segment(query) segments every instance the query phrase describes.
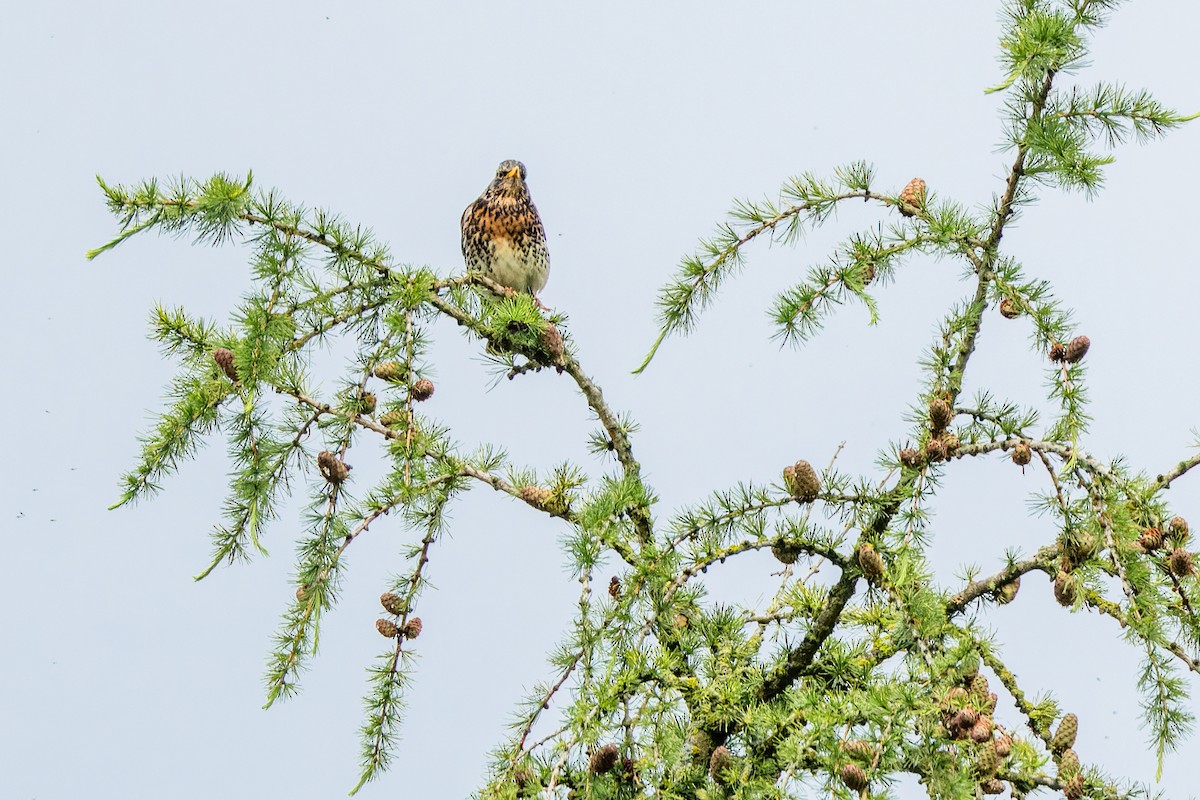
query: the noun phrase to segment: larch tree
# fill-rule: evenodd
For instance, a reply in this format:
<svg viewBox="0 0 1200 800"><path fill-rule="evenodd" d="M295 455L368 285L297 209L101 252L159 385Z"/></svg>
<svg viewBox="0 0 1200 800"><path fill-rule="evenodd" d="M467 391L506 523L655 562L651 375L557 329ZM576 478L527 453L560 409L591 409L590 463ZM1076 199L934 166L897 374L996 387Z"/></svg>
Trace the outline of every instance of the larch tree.
<svg viewBox="0 0 1200 800"><path fill-rule="evenodd" d="M582 586L573 621L552 652L553 673L518 705L519 723L497 747L482 798L750 798L890 796L900 775L915 776L932 798L1060 792L1071 800L1147 795L1148 786L1113 776L1073 748L1080 719L1047 694L1035 697L1003 660L1000 641L975 618L980 607L1011 603L1028 573L1045 573L1061 605L1106 616L1141 656L1144 723L1159 761L1190 732L1187 672L1200 673L1200 596L1188 522L1169 508L1164 492L1200 462L1200 455L1140 471L1086 444L1088 344L1048 285L1004 251L1004 232L1044 189L1098 191L1112 146L1154 138L1188 120L1151 96L1113 83L1078 84L1092 30L1104 24L1116 0L1014 0L1006 5L1000 45L1003 138L1008 152L1004 181L983 206L939 195L918 178L901 187L877 187L870 165L852 162L825 178L808 174L785 181L776 200L741 201L668 282L659 299L662 334L641 370L667 336L688 333L760 241L791 243L849 201L872 205L879 224L847 236L828 260L774 299L771 314L782 342L807 345L833 310L857 300L875 315L875 292L899 278L896 266L918 253L962 264L965 296L941 317L940 331L918 362L926 387L913 401L912 426L879 445L878 470L858 476L803 460L670 511L659 508L635 452L638 424L610 402L584 367L561 316L477 273L407 267L367 230L225 175L129 187L100 183L122 230L90 258L146 231L188 235L207 245L234 239L247 247L254 289L224 326L161 306L153 314L153 337L180 363L167 406L149 432L117 506L152 494L204 438L223 434L234 465L210 563L201 574L263 552L264 531L293 487L309 494L294 572L295 591L273 642L266 682L267 705L291 696L317 644L322 615L336 606L346 553L360 537L390 528L407 543L402 572L381 596L382 653L369 670L359 788L382 773L394 751L422 627L420 606L450 506L472 487L485 486L558 521L570 569ZM428 412L431 337L438 320L450 320L475 339L500 376L518 379L547 369L570 378L598 424L587 438L602 467L516 464L492 441L463 446ZM973 568L960 583L939 584L929 563L938 532L929 515L946 475L966 459L1009 459L1044 478L1033 505L1054 520L1058 535L1032 553L1008 552L992 575ZM1047 370L1047 397L1029 409L989 390L963 397L983 324L1026 325L1031 367ZM706 574L754 550L774 554L770 599L761 607L715 602L706 595ZM313 375L313 350L331 340L354 348L354 367L341 376ZM347 460L385 459L385 478L370 487L356 483Z"/></svg>

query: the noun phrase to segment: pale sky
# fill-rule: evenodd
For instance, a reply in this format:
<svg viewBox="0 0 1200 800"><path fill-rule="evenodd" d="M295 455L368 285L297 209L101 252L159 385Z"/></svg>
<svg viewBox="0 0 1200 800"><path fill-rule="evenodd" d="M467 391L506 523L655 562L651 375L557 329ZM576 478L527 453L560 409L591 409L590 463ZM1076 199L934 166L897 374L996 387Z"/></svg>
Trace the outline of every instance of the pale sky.
<svg viewBox="0 0 1200 800"><path fill-rule="evenodd" d="M324 619L321 648L297 698L262 711L264 658L286 602L301 502L288 505L264 540L273 556L191 580L206 565L227 469L224 442L215 439L150 502L108 513L174 368L145 336L155 300L224 322L249 285L246 247L199 248L172 238L141 237L89 264L82 256L117 230L92 176L115 182L253 170L257 186L372 228L400 262L459 270L459 215L505 158L521 159L548 233L553 269L542 300L568 315L584 369L643 426L633 443L660 501L658 517L739 480L770 481L798 457L823 465L844 439L840 469L876 477L875 454L908 431L904 416L924 381L916 366L946 306L973 290L957 264L914 258L879 295L882 323L870 328L862 308L846 306L804 350L778 349L765 315L774 293L797 281L843 237L879 219L856 205L793 248L754 246L746 269L690 338L668 340L646 375L630 376L656 334L653 298L680 258L714 230L736 198L775 196L786 177L868 159L893 191L918 174L938 193L979 208L998 190L1011 156L1001 153L1000 98L982 92L999 81L997 4L916 2L766 3L280 3L23 3L6 8L0 51L0 132L9 312L0 356L11 439L0 468L8 607L0 622L0 798L317 798L342 796L355 783L366 669L383 645L373 625L387 576L406 569L400 555L412 534L382 525L352 547L341 605ZM1190 453L1196 410L1194 306L1200 287L1193 242L1200 122L1155 143L1120 147L1097 199L1046 191L1003 240L1030 273L1053 281L1090 339L1091 450L1156 474ZM572 615L577 594L558 543L565 529L483 487L453 508L453 534L436 551L403 738L393 769L359 796L463 798L475 790L524 690L553 674L546 661ZM1030 693L1052 692L1080 718L1079 756L1129 778L1154 780L1134 687L1139 655L1110 620L1059 608L1042 576L1030 575L1016 603L986 617ZM443 324L434 328L437 393L429 406L465 445L490 440L539 468L572 458L598 476L607 466L587 455L588 410L567 379L545 372L493 387L477 347ZM954 587L960 563L998 569L1009 545L1030 552L1055 532L1025 508L1029 493L1045 489L1044 474L995 459L954 462L931 527L939 582ZM1200 110L1199 4L1163 0L1130 3L1097 38L1082 86L1105 78L1148 89L1184 114ZM1044 391L1044 364L1026 350L1029 326L991 315L983 329L968 385L1035 405ZM713 572L713 597L756 602L774 590L762 561ZM1200 781L1195 735L1167 761L1160 789L1186 797ZM1200 475L1172 487L1173 510L1200 522Z"/></svg>

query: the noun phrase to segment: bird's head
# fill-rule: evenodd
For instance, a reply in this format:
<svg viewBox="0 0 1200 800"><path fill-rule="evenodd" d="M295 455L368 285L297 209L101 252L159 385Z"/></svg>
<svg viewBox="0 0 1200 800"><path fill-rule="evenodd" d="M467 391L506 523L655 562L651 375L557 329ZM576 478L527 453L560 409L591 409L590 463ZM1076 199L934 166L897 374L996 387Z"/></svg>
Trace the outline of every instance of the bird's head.
<svg viewBox="0 0 1200 800"><path fill-rule="evenodd" d="M514 160L505 160L498 166L493 184L497 188L511 190L523 187L526 174L526 168L521 162Z"/></svg>

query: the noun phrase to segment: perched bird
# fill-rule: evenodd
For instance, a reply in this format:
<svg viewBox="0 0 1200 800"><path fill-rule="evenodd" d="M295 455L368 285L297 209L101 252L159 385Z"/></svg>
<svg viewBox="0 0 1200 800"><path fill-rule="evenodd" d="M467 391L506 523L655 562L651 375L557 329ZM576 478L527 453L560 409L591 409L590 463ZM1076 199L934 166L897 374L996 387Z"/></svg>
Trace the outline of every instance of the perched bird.
<svg viewBox="0 0 1200 800"><path fill-rule="evenodd" d="M525 181L526 167L516 160L506 160L499 165L494 179L479 198L466 207L461 219L462 249L467 269L482 273L507 289L536 295L546 284L549 272L549 259L544 228Z"/></svg>

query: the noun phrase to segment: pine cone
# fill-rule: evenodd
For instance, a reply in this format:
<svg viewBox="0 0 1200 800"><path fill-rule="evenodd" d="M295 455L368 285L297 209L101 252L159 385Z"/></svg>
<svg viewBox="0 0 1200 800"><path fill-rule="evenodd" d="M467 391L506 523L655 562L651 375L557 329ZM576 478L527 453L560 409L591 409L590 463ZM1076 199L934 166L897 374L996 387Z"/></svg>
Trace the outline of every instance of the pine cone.
<svg viewBox="0 0 1200 800"><path fill-rule="evenodd" d="M589 769L592 774L598 775L606 773L610 771L616 766L619 755L618 746L613 743L608 743L595 750L592 754L589 760Z"/></svg>
<svg viewBox="0 0 1200 800"><path fill-rule="evenodd" d="M392 639L396 637L399 631L396 625L392 621L381 618L376 621L377 631L386 638Z"/></svg>
<svg viewBox="0 0 1200 800"><path fill-rule="evenodd" d="M1051 740L1051 750L1056 753L1060 753L1074 746L1078 732L1078 717L1070 712L1063 717Z"/></svg>
<svg viewBox="0 0 1200 800"><path fill-rule="evenodd" d="M1064 795L1067 800L1079 800L1083 797L1084 791L1084 780L1082 774L1077 774L1066 782L1062 789Z"/></svg>
<svg viewBox="0 0 1200 800"><path fill-rule="evenodd" d="M689 735L685 744L685 750L691 762L696 766L706 765L711 755L712 739L708 734L701 730L694 730Z"/></svg>
<svg viewBox="0 0 1200 800"><path fill-rule="evenodd" d="M946 457L949 458L955 455L961 443L959 438L954 432L945 432L940 438L946 453Z"/></svg>
<svg viewBox="0 0 1200 800"><path fill-rule="evenodd" d="M1067 748L1058 756L1058 776L1060 780L1065 780L1080 772L1081 768L1081 764L1077 754L1072 748Z"/></svg>
<svg viewBox="0 0 1200 800"><path fill-rule="evenodd" d="M1167 562L1168 567L1171 573L1179 577L1183 577L1194 573L1194 563L1193 554L1187 550L1181 547L1177 547L1172 551L1168 557Z"/></svg>
<svg viewBox="0 0 1200 800"><path fill-rule="evenodd" d="M1001 733L1001 735L995 739L994 746L997 753L1001 758L1007 757L1011 752L1013 744L1013 739L1006 733Z"/></svg>
<svg viewBox="0 0 1200 800"><path fill-rule="evenodd" d="M1139 537L1138 544L1144 552L1149 553L1155 551L1163 545L1164 541L1164 537L1160 529L1155 527L1145 528Z"/></svg>
<svg viewBox="0 0 1200 800"><path fill-rule="evenodd" d="M1077 583L1075 577L1065 571L1059 571L1054 582L1054 595L1059 604L1065 607L1069 607L1073 605L1077 596Z"/></svg>
<svg viewBox="0 0 1200 800"><path fill-rule="evenodd" d="M1087 352L1090 346L1090 339L1085 336L1079 336L1074 338L1065 346L1064 351L1063 360L1069 363L1078 363L1084 356Z"/></svg>
<svg viewBox="0 0 1200 800"><path fill-rule="evenodd" d="M991 741L992 737L993 723L989 716L979 716L976 722L971 728L969 732L969 738L975 742L982 743Z"/></svg>
<svg viewBox="0 0 1200 800"><path fill-rule="evenodd" d="M879 585L884 575L884 561L873 545L869 542L864 542L857 550L857 559L865 577L873 584Z"/></svg>
<svg viewBox="0 0 1200 800"><path fill-rule="evenodd" d="M1098 554L1100 549L1098 536L1088 531L1076 529L1063 535L1060 539L1060 543L1062 554L1062 570L1071 572L1091 558Z"/></svg>
<svg viewBox="0 0 1200 800"><path fill-rule="evenodd" d="M390 592L385 592L380 597L380 602L385 611L396 616L401 616L408 611L408 606L402 597Z"/></svg>
<svg viewBox="0 0 1200 800"><path fill-rule="evenodd" d="M958 711L952 716L949 728L951 735L955 738L961 738L968 735L973 729L979 718L978 713L972 707L967 707Z"/></svg>
<svg viewBox="0 0 1200 800"><path fill-rule="evenodd" d="M810 502L816 499L820 493L821 485L819 477L809 462L800 460L793 465L785 468L783 472L784 484L793 497L800 502Z"/></svg>
<svg viewBox="0 0 1200 800"><path fill-rule="evenodd" d="M519 765L512 773L513 780L517 785L519 790L528 787L533 781L535 776L532 769L525 765Z"/></svg>
<svg viewBox="0 0 1200 800"><path fill-rule="evenodd" d="M360 396L360 407L361 413L368 415L374 414L377 406L377 399L374 393L363 391Z"/></svg>
<svg viewBox="0 0 1200 800"><path fill-rule="evenodd" d="M319 472L330 484L339 485L346 479L351 468L347 465L333 453L328 451L323 451L318 454L317 461Z"/></svg>
<svg viewBox="0 0 1200 800"><path fill-rule="evenodd" d="M778 539L772 544L771 549L772 554L777 560L786 565L792 564L796 562L801 552L798 547L782 539Z"/></svg>
<svg viewBox="0 0 1200 800"><path fill-rule="evenodd" d="M1023 467L1029 464L1032 458L1032 452L1028 444L1024 442L1019 442L1014 446L1011 454L1011 458L1014 463Z"/></svg>
<svg viewBox="0 0 1200 800"><path fill-rule="evenodd" d="M912 217L924 205L926 197L926 184L924 180L918 177L911 180L900 193L898 209L903 216Z"/></svg>
<svg viewBox="0 0 1200 800"><path fill-rule="evenodd" d="M979 749L976 758L976 772L979 777L990 777L995 775L999 768L1001 759L992 743L987 743Z"/></svg>
<svg viewBox="0 0 1200 800"><path fill-rule="evenodd" d="M619 578L616 576L612 576L609 583L608 592L613 599L620 597L621 586Z"/></svg>
<svg viewBox="0 0 1200 800"><path fill-rule="evenodd" d="M987 678L980 673L976 673L970 680L967 688L970 693L977 701L981 702L986 699L989 693L989 684Z"/></svg>
<svg viewBox="0 0 1200 800"><path fill-rule="evenodd" d="M902 448L898 454L898 460L903 466L914 469L919 469L922 465L922 461L920 453L916 450L912 448Z"/></svg>
<svg viewBox="0 0 1200 800"><path fill-rule="evenodd" d="M860 792L867 787L868 781L864 770L856 764L848 763L841 768L841 779L846 786L853 791Z"/></svg>
<svg viewBox="0 0 1200 800"><path fill-rule="evenodd" d="M997 778L993 777L980 784L981 792L986 795L995 795L1003 793L1005 788L1004 782Z"/></svg>
<svg viewBox="0 0 1200 800"><path fill-rule="evenodd" d="M519 492L521 499L531 505L541 509L545 509L552 498L552 491L546 488L532 485L528 485L520 488Z"/></svg>
<svg viewBox="0 0 1200 800"><path fill-rule="evenodd" d="M541 345L548 355L551 364L559 364L563 361L565 353L565 346L561 334L555 325L548 322L541 335Z"/></svg>
<svg viewBox="0 0 1200 800"><path fill-rule="evenodd" d="M406 419L406 412L403 410L394 410L383 414L379 419L379 423L389 428L394 428L403 424Z"/></svg>
<svg viewBox="0 0 1200 800"><path fill-rule="evenodd" d="M1008 319L1013 319L1021 316L1021 310L1015 301L1010 298L1004 298L999 305L999 310L1002 316Z"/></svg>
<svg viewBox="0 0 1200 800"><path fill-rule="evenodd" d="M862 268L862 275L863 285L866 286L872 283L876 276L877 272L877 268L875 262L864 262L861 264Z"/></svg>
<svg viewBox="0 0 1200 800"><path fill-rule="evenodd" d="M1065 357L1065 347L1063 344L1055 342L1051 346L1048 352L1048 356L1051 361L1057 362L1062 361Z"/></svg>
<svg viewBox="0 0 1200 800"><path fill-rule="evenodd" d="M928 414L932 432L935 437L939 435L949 425L953 418L953 413L951 408L945 400L939 397L935 397L929 404L928 409Z"/></svg>
<svg viewBox="0 0 1200 800"><path fill-rule="evenodd" d="M414 383L411 388L411 397L413 401L422 402L433 396L435 388L433 382L428 379L422 378Z"/></svg>
<svg viewBox="0 0 1200 800"><path fill-rule="evenodd" d="M423 624L420 617L411 617L405 624L401 630L402 635L407 639L417 639L423 630Z"/></svg>
<svg viewBox="0 0 1200 800"><path fill-rule="evenodd" d="M714 781L720 784L727 784L732 776L727 773L737 765L734 757L726 746L720 745L713 750L709 764L709 772Z"/></svg>
<svg viewBox="0 0 1200 800"><path fill-rule="evenodd" d="M952 707L958 705L967 703L968 697L967 690L959 686L955 686L949 690L945 697L943 702L947 705Z"/></svg>
<svg viewBox="0 0 1200 800"><path fill-rule="evenodd" d="M396 383L407 381L408 371L407 367L403 363L394 361L387 361L376 365L373 371L374 376L385 381Z"/></svg>
<svg viewBox="0 0 1200 800"><path fill-rule="evenodd" d="M212 356L213 360L222 370L229 380L236 383L239 379L238 373L236 367L234 354L229 350L225 348L217 348L212 351Z"/></svg>
<svg viewBox="0 0 1200 800"><path fill-rule="evenodd" d="M874 749L868 742L861 740L851 740L843 743L843 750L847 756L853 759L869 763L874 757Z"/></svg>
<svg viewBox="0 0 1200 800"><path fill-rule="evenodd" d="M1168 530L1172 538L1177 544L1177 546L1185 546L1189 537L1189 527L1186 519L1180 516L1175 516L1170 521L1168 525Z"/></svg>
<svg viewBox="0 0 1200 800"><path fill-rule="evenodd" d="M996 588L995 597L999 604L1007 604L1012 602L1016 597L1020 587L1020 575Z"/></svg>
<svg viewBox="0 0 1200 800"><path fill-rule="evenodd" d="M926 444L924 450L925 459L930 463L934 463L942 461L946 459L947 455L945 444L942 439L932 438Z"/></svg>

